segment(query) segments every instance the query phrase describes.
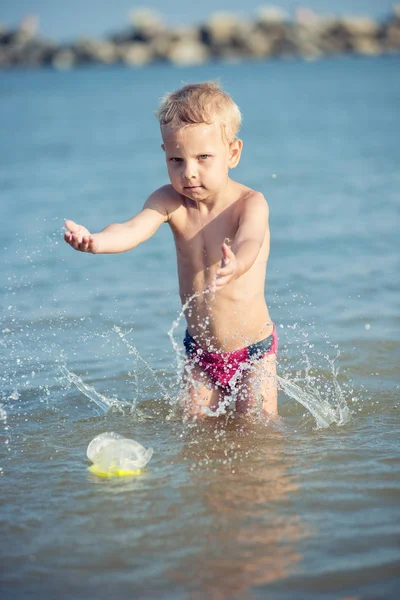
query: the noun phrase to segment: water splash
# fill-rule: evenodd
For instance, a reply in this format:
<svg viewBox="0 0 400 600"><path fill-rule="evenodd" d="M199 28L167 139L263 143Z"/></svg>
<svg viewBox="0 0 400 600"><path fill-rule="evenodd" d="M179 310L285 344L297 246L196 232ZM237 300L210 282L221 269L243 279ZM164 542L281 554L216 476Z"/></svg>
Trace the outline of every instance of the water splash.
<svg viewBox="0 0 400 600"><path fill-rule="evenodd" d="M288 396L296 401L309 411L314 418L318 427L327 428L338 420L336 411L331 406L328 402L323 400L317 390L307 389L302 388L294 382L279 376L277 376L278 387L284 391Z"/></svg>
<svg viewBox="0 0 400 600"><path fill-rule="evenodd" d="M117 409L124 414L126 410L139 421L150 420L155 417L137 407L135 395L128 401L115 398L109 398L99 392L92 386L84 382L82 378L68 369L64 361L59 365L59 369L66 378L69 384L73 385L89 399L92 401L105 413L113 409ZM128 353L134 356L136 360L140 362L146 367L146 371L150 374L153 381L162 393L163 399L171 402L172 395L164 384L160 380L150 363L141 356L137 348L129 342L120 327L114 325L113 329L118 335L124 344L128 349ZM133 376L135 385L138 389L139 383L138 373L134 369ZM136 389L136 397L140 396L140 390Z"/></svg>
<svg viewBox="0 0 400 600"><path fill-rule="evenodd" d="M124 344L128 349L129 354L134 355L136 359L143 363L152 378L163 394L164 399L169 399L170 397L169 392L165 386L159 380L153 368L148 361L145 360L140 354L136 347L129 343L119 326L114 326L113 329L118 335Z"/></svg>
<svg viewBox="0 0 400 600"><path fill-rule="evenodd" d="M5 425L7 422L7 413L3 406L4 405L0 405L0 422L3 422Z"/></svg>
<svg viewBox="0 0 400 600"><path fill-rule="evenodd" d="M330 359L330 357L326 355L325 357L331 366L332 375L333 379L333 383L335 391L335 398L337 403L338 419L338 424L341 425L346 423L350 420L351 416L351 412L346 403L342 389L339 384L338 379L339 367L335 364L335 360L340 356L339 350L335 359Z"/></svg>
<svg viewBox="0 0 400 600"><path fill-rule="evenodd" d="M185 311L189 308L191 303L195 298L203 294L199 291L190 296L188 299L182 306L181 310L178 316L174 322L173 322L168 334L173 349L175 353L177 368L177 382L180 386L181 378L183 373L185 361L182 346L177 343L174 337L174 333L181 321L185 314ZM204 294L209 293L207 289L202 293Z"/></svg>
<svg viewBox="0 0 400 600"><path fill-rule="evenodd" d="M317 427L326 428L334 424L341 425L349 421L351 414L338 381L338 375L339 369L335 362L338 358L340 353L333 359L326 355L323 357L330 363L333 385L333 389L329 399L324 398L315 385L310 373L313 367L304 349L302 353L306 364L304 379L300 382L277 375L278 389L282 390L285 394L303 406L314 418ZM180 382L184 367L183 348L175 341L174 334L194 298L202 294L199 292L192 295L184 304L177 318L173 323L168 333L177 361L178 383ZM233 385L232 394L226 396L220 403L216 410L205 409L206 416L217 417L226 414L228 410L234 406L235 398L235 390ZM234 376L234 380L239 378L241 374L241 368ZM208 289L203 293L209 293Z"/></svg>
<svg viewBox="0 0 400 600"><path fill-rule="evenodd" d="M304 407L313 417L317 427L326 428L334 424L341 425L349 421L351 413L346 403L343 391L338 381L338 375L339 369L335 362L338 358L340 353L332 360L328 355L323 356L330 364L331 380L323 382L322 387L326 388L326 394L320 392L321 377L311 376L311 371L316 369L303 347L302 354L305 365L304 374L301 378L298 371L294 377L283 376L277 375L278 389ZM183 377L185 366L185 357L183 348L175 339L174 335L186 312L195 298L202 294L198 292L188 298L168 332L169 337L176 361L176 366L178 394L162 382L160 377L150 363L141 356L137 348L127 340L126 335L119 326L114 326L113 330L119 337L128 350L128 353L143 365L153 381L162 393L162 398L173 407L171 414L167 415L166 420L170 419L179 405L185 390L183 382ZM61 368L68 381L74 385L87 397L94 402L105 412L116 407L120 409L128 408L131 413L137 413L138 418L145 417L136 407L134 399L129 403L102 395L93 387L83 382L81 378L70 371L64 364ZM225 414L235 406L235 388L231 394L226 396L220 403L217 410L204 411L211 417L217 417ZM133 376L137 389L141 382L136 370L133 368ZM207 289L204 293L210 293Z"/></svg>
<svg viewBox="0 0 400 600"><path fill-rule="evenodd" d="M113 398L113 399L108 398L100 393L93 387L83 381L81 377L70 371L68 369L65 365L60 365L59 367L61 371L65 376L67 378L68 382L76 386L78 390L82 392L85 396L91 400L102 410L106 413L113 408L117 408L121 410L125 408L133 409L132 405L122 401Z"/></svg>
<svg viewBox="0 0 400 600"><path fill-rule="evenodd" d="M337 366L335 361L339 358L341 352L337 351L336 357L332 359L326 354L323 358L329 363L331 374L331 382L326 380L323 386L321 386L321 374L319 377L311 376L311 369L315 370L315 366L311 364L309 356L303 352L303 357L306 365L304 375L300 383L298 378L290 379L283 377L277 376L278 386L285 394L296 401L309 411L315 420L318 427L326 428L333 424L342 425L348 422L351 417L351 412L346 403L343 391L338 380L339 367ZM320 391L321 387L325 390L326 398Z"/></svg>

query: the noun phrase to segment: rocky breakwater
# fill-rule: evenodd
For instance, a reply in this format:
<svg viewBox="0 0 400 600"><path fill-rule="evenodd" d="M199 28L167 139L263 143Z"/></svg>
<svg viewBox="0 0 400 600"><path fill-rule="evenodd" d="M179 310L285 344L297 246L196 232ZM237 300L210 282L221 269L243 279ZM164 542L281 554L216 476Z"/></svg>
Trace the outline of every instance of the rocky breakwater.
<svg viewBox="0 0 400 600"><path fill-rule="evenodd" d="M236 61L244 59L295 58L316 59L323 56L355 54L360 55L379 55L400 52L400 5L393 7L393 13L384 22L378 22L366 17L350 17L320 16L305 8L299 8L293 21L281 10L272 8L261 8L252 19L244 19L234 14L224 13L215 13L204 23L194 26L168 27L163 18L154 12L146 10L136 11L131 15L129 28L102 39L79 39L62 44L47 40L38 35L38 18L27 18L16 30L8 30L0 25L0 68L49 66L58 69L66 69L85 64L103 64L108 65L123 64L136 67L162 61L180 65L197 65L212 60L227 60Z"/></svg>

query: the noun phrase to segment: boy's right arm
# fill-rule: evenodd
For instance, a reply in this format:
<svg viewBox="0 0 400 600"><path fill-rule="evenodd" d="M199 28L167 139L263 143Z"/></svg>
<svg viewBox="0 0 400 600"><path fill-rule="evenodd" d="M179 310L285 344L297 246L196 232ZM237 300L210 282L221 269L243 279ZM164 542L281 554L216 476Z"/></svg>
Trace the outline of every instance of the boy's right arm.
<svg viewBox="0 0 400 600"><path fill-rule="evenodd" d="M152 194L145 203L142 210L134 217L123 223L117 223L109 225L99 233L92 234L84 227L68 219L65 224L67 231L64 236L65 241L75 249L84 252L95 253L118 253L130 250L151 237L163 223L167 222L171 213L179 204L178 200L171 190L171 186L164 186Z"/></svg>

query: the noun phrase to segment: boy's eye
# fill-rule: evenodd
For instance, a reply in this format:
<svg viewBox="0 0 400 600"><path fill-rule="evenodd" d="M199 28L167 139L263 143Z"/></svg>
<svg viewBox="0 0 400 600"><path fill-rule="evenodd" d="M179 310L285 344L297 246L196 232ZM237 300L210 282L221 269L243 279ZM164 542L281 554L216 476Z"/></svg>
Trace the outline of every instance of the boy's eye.
<svg viewBox="0 0 400 600"><path fill-rule="evenodd" d="M168 160L170 160L170 162L178 163L182 161L182 159L178 157L172 157Z"/></svg>
<svg viewBox="0 0 400 600"><path fill-rule="evenodd" d="M202 154L201 156L200 154L198 158L201 160L204 160L210 157L210 155L206 154Z"/></svg>

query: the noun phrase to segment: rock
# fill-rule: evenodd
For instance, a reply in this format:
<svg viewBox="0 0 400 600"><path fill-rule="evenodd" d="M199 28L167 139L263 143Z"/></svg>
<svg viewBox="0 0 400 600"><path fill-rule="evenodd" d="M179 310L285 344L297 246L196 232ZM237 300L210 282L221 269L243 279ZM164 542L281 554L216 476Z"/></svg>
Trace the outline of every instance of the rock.
<svg viewBox="0 0 400 600"><path fill-rule="evenodd" d="M12 35L8 40L6 44L0 44L0 66L17 66L21 65L29 67L37 67L42 65L49 64L54 53L57 48L56 44L40 39L33 39L21 44L19 36Z"/></svg>
<svg viewBox="0 0 400 600"><path fill-rule="evenodd" d="M322 52L328 54L332 53L336 54L349 53L357 53L369 55L376 55L381 53L381 46L378 40L380 28L376 23L367 18L346 17L342 19L326 19L321 21L319 31L319 46Z"/></svg>
<svg viewBox="0 0 400 600"><path fill-rule="evenodd" d="M264 7L258 10L255 26L256 30L262 32L267 39L269 48L268 55L275 56L290 56L299 54L295 44L296 34L296 25L288 21L286 13L274 7Z"/></svg>
<svg viewBox="0 0 400 600"><path fill-rule="evenodd" d="M376 40L365 37L359 37L354 40L353 44L353 48L356 53L364 55L372 56L376 56L382 54L383 50L381 44Z"/></svg>
<svg viewBox="0 0 400 600"><path fill-rule="evenodd" d="M312 27L309 21L303 21L296 27L296 44L299 55L309 60L318 59L322 54L319 41L320 35L316 23L316 21Z"/></svg>
<svg viewBox="0 0 400 600"><path fill-rule="evenodd" d="M242 21L238 25L233 42L233 45L239 56L259 58L266 57L271 54L273 45L272 38L265 33L262 29L255 27L253 23L246 21Z"/></svg>
<svg viewBox="0 0 400 600"><path fill-rule="evenodd" d="M343 28L352 36L361 36L374 37L378 32L379 28L378 24L369 18L363 17L343 17L341 21Z"/></svg>
<svg viewBox="0 0 400 600"><path fill-rule="evenodd" d="M394 23L389 25L386 30L383 43L386 50L393 51L400 51L400 21L399 24Z"/></svg>
<svg viewBox="0 0 400 600"><path fill-rule="evenodd" d="M204 44L198 41L190 39L188 40L179 40L171 44L166 56L174 64L182 66L204 64L209 58L209 50Z"/></svg>
<svg viewBox="0 0 400 600"><path fill-rule="evenodd" d="M170 30L166 36L171 42L184 41L201 41L200 28L193 26L177 26Z"/></svg>
<svg viewBox="0 0 400 600"><path fill-rule="evenodd" d="M289 20L288 13L279 7L277 6L262 6L257 10L256 17L256 21L261 24L267 25L281 24Z"/></svg>
<svg viewBox="0 0 400 600"><path fill-rule="evenodd" d="M25 34L28 39L32 39L37 36L39 28L40 21L38 15L28 15L20 22L19 30Z"/></svg>
<svg viewBox="0 0 400 600"><path fill-rule="evenodd" d="M142 9L137 9L131 12L129 16L133 31L133 39L140 41L148 41L163 33L166 29L166 26L162 17L154 10L144 8Z"/></svg>
<svg viewBox="0 0 400 600"><path fill-rule="evenodd" d="M168 60L178 65L193 65L202 64L210 58L210 48L201 42L200 29L193 26L180 26L174 28L169 32L165 32L155 38L152 42L155 54L158 60Z"/></svg>
<svg viewBox="0 0 400 600"><path fill-rule="evenodd" d="M107 64L111 64L117 61L118 55L115 45L108 41L103 41L86 38L81 38L74 44L73 48L79 62L93 62Z"/></svg>
<svg viewBox="0 0 400 600"><path fill-rule="evenodd" d="M311 9L304 7L297 7L295 13L295 19L296 23L304 27L312 28L316 26L319 19L318 15Z"/></svg>
<svg viewBox="0 0 400 600"><path fill-rule="evenodd" d="M150 63L154 59L154 54L153 50L149 44L141 42L135 42L128 44L122 44L116 47L118 57L121 61L127 65L131 66L140 67Z"/></svg>
<svg viewBox="0 0 400 600"><path fill-rule="evenodd" d="M275 23L257 22L256 30L260 31L266 38L268 42L269 48L268 54L272 56L293 56L298 54L298 49L296 45L296 27L290 23Z"/></svg>
<svg viewBox="0 0 400 600"><path fill-rule="evenodd" d="M33 39L21 49L21 54L19 58L19 63L32 67L38 67L42 65L46 65L51 63L53 55L57 48L56 44L40 39Z"/></svg>
<svg viewBox="0 0 400 600"><path fill-rule="evenodd" d="M392 8L393 12L393 16L395 21L399 21L400 24L400 4L394 4Z"/></svg>
<svg viewBox="0 0 400 600"><path fill-rule="evenodd" d="M67 70L72 68L77 62L77 58L74 52L68 48L60 49L55 52L52 58L51 63L54 68L58 70Z"/></svg>
<svg viewBox="0 0 400 600"><path fill-rule="evenodd" d="M202 41L208 45L217 47L222 46L228 46L234 38L238 27L238 18L231 13L219 12L211 16L211 17L202 28Z"/></svg>
<svg viewBox="0 0 400 600"><path fill-rule="evenodd" d="M348 31L339 20L335 18L336 19L326 19L321 23L318 41L318 45L324 54L340 54L352 51L352 45L350 40L351 36L349 35Z"/></svg>

